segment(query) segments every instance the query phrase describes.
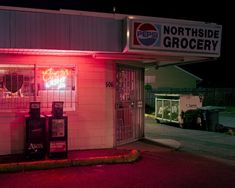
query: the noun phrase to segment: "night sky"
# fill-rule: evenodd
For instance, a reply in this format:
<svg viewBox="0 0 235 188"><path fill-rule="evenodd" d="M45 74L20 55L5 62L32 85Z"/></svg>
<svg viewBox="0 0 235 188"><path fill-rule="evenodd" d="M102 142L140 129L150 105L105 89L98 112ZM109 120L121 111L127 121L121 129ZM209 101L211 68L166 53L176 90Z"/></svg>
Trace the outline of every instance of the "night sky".
<svg viewBox="0 0 235 188"><path fill-rule="evenodd" d="M205 86L214 87L235 87L235 68L232 67L233 61L232 54L234 38L232 34L234 33L234 27L233 25L234 21L231 15L234 10L231 10L233 6L230 1L224 1L226 4L222 2L208 0L186 1L171 1L167 0L157 1L125 0L121 1L115 0L106 1L102 0L26 0L0 0L0 5L13 6L37 8L50 9L57 10L61 8L66 9L71 9L93 11L100 12L113 13L114 7L116 13L135 15L142 15L147 16L171 18L191 20L209 22L213 22L222 25L222 36L221 57L215 61L209 62L198 63L182 66L187 70L202 78Z"/></svg>

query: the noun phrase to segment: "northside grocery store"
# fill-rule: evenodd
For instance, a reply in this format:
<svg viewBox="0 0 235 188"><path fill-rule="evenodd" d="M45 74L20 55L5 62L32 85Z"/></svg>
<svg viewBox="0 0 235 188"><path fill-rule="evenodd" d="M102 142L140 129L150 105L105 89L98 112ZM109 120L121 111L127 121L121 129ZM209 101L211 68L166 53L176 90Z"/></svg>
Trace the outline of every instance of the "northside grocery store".
<svg viewBox="0 0 235 188"><path fill-rule="evenodd" d="M29 102L40 102L40 112L44 115L51 113L53 101L62 101L64 111L68 118L68 150L111 148L140 139L144 136L144 67L153 65L157 67L187 63L206 61L220 57L220 50L222 26L217 24L191 21L150 17L66 10L62 9L57 11L11 7L0 7L0 135L0 155L20 153L24 152L26 132L25 117L29 112Z"/></svg>

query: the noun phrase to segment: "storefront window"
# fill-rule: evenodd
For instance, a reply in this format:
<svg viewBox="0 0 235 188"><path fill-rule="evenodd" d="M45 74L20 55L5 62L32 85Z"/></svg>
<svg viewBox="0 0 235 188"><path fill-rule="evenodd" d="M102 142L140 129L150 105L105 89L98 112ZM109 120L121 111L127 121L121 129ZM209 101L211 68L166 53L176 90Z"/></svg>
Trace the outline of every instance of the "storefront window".
<svg viewBox="0 0 235 188"><path fill-rule="evenodd" d="M37 95L41 102L41 106L44 108L48 108L51 107L53 101L63 101L64 103L64 108L67 109L74 109L75 107L75 67L71 66L65 67L58 67L54 66L56 67L38 67L37 70L37 91L38 91Z"/></svg>
<svg viewBox="0 0 235 188"><path fill-rule="evenodd" d="M53 67L45 66L25 65L7 64L0 64L0 110L3 111L7 110L20 109L29 109L29 102L33 101L37 101L41 102L41 108L51 108L53 101L64 101L64 110L75 110L75 70L75 66L60 67L56 66Z"/></svg>
<svg viewBox="0 0 235 188"><path fill-rule="evenodd" d="M34 83L34 66L32 65L26 65L28 66L23 65L3 64L1 64L0 67L0 110L27 108L30 101L33 101L34 97L35 90Z"/></svg>

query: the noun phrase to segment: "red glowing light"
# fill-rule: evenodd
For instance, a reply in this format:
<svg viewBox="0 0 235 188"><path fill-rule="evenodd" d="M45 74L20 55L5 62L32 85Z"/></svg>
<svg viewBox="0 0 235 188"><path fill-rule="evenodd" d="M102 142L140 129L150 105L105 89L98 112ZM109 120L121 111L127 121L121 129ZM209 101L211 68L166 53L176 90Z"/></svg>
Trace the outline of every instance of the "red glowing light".
<svg viewBox="0 0 235 188"><path fill-rule="evenodd" d="M49 69L48 69L44 71L42 71L42 76L43 80L45 83L46 88L52 88L61 89L66 87L66 79L69 74L69 70L67 69L65 69L55 70L51 68Z"/></svg>

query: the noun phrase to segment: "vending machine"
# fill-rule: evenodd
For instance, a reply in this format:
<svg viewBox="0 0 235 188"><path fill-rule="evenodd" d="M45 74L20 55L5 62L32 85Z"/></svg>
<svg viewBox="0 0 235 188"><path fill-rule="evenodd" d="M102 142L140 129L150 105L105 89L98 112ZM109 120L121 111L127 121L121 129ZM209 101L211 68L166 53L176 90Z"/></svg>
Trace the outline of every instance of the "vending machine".
<svg viewBox="0 0 235 188"><path fill-rule="evenodd" d="M25 155L27 159L42 159L45 157L46 151L46 120L45 116L41 115L40 112L40 102L30 102L29 113L29 114L25 116L26 128L26 134L25 151Z"/></svg>
<svg viewBox="0 0 235 188"><path fill-rule="evenodd" d="M51 158L66 158L67 156L68 151L67 136L67 124L68 120L67 116L63 113L63 102L59 101L56 101L52 103L52 114L47 116L48 122L48 157Z"/></svg>

